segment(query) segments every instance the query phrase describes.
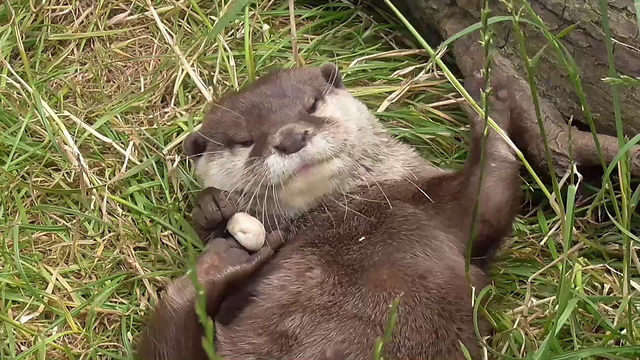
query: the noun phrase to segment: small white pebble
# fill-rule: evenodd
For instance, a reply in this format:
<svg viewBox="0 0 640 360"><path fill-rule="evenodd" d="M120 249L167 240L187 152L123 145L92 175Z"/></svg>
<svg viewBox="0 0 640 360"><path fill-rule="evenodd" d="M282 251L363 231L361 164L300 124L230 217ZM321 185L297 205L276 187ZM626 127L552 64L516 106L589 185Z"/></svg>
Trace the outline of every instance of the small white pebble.
<svg viewBox="0 0 640 360"><path fill-rule="evenodd" d="M231 217L227 224L227 231L246 249L250 251L257 251L264 245L266 236L266 231L262 223L254 217L244 212L238 212Z"/></svg>

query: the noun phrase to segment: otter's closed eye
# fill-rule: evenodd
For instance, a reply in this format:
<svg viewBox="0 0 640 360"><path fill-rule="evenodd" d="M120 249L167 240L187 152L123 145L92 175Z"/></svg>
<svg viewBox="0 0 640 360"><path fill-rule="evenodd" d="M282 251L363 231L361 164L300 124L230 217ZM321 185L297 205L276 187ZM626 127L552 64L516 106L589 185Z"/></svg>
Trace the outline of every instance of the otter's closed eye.
<svg viewBox="0 0 640 360"><path fill-rule="evenodd" d="M235 145L242 147L249 147L253 145L254 143L254 141L252 140L246 140L248 141L243 141L235 143Z"/></svg>
<svg viewBox="0 0 640 360"><path fill-rule="evenodd" d="M312 114L316 112L319 104L322 100L323 99L319 96L317 94L314 98L313 103L307 108L307 112L308 114Z"/></svg>
<svg viewBox="0 0 640 360"><path fill-rule="evenodd" d="M243 139L245 140L240 140L228 139L225 145L229 148L247 148L253 145L254 141L253 140L249 140Z"/></svg>

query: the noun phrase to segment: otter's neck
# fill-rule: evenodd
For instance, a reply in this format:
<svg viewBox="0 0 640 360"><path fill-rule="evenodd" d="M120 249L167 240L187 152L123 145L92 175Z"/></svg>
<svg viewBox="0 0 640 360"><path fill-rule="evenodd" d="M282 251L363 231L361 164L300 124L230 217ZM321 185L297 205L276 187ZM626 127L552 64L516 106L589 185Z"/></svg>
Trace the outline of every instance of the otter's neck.
<svg viewBox="0 0 640 360"><path fill-rule="evenodd" d="M363 153L358 162L366 172L360 173L357 179L357 186L368 185L373 182L378 183L419 177L427 172L440 171L435 167L422 157L411 147L391 137L383 130L378 130L372 138L375 140L363 148Z"/></svg>

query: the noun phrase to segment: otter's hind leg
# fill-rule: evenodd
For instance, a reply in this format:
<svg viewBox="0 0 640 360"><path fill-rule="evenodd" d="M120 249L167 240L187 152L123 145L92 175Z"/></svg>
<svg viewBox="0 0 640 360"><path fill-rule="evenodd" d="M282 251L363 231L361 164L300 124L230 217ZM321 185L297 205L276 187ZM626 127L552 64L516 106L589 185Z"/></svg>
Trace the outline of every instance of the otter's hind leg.
<svg viewBox="0 0 640 360"><path fill-rule="evenodd" d="M431 200L425 203L422 193L416 193L415 199L436 216L440 217L449 229L456 232L457 236L466 244L472 224L474 205L478 202L477 222L475 228L475 235L472 250L472 259L475 264L483 267L491 262L492 257L501 244L503 238L510 233L514 219L519 207L521 197L519 173L520 164L511 148L497 132L490 128L484 144L484 161L481 161L484 135L484 120L470 106L464 107L471 121L471 143L469 155L462 170L426 179L421 187ZM512 116L509 103L509 94L499 86L494 86L489 109L490 117L509 135ZM472 96L480 103L481 90L484 86L484 79L474 78L466 81L465 86Z"/></svg>
<svg viewBox="0 0 640 360"><path fill-rule="evenodd" d="M154 309L154 315L141 336L135 358L139 360L180 360L185 359L196 360L208 358L202 346L203 328L195 311L196 295L192 282L186 275L171 284ZM281 233L275 232L267 236L267 245L251 256L243 249L232 245L236 240L217 239L208 243L204 252L198 259L196 266L198 280L205 289L207 315L214 319L224 299L231 293L240 287L268 261L283 241Z"/></svg>
<svg viewBox="0 0 640 360"><path fill-rule="evenodd" d="M475 263L481 266L490 262L493 255L501 244L503 238L511 232L513 221L520 205L521 195L519 172L520 164L511 148L507 143L496 131L491 128L485 142L484 166L481 166L482 143L484 135L484 119L477 114L468 104L465 108L471 122L471 147L469 156L463 170L465 184L464 188L469 200L468 204L472 208L478 194L478 186L481 180L478 202L477 221L475 227L475 237L472 250L472 257ZM490 98L489 116L509 135L513 117L510 111L510 94L498 84L494 86ZM481 92L485 85L484 78L475 77L465 82L465 86L477 103L481 103Z"/></svg>

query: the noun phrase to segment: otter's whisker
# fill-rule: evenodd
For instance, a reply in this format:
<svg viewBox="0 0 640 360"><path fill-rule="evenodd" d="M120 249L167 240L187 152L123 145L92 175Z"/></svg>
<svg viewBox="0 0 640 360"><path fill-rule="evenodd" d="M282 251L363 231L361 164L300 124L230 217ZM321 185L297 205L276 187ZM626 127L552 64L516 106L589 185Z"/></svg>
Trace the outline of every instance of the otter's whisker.
<svg viewBox="0 0 640 360"><path fill-rule="evenodd" d="M368 174L371 179L375 184L381 192L388 204L390 208L393 208L391 202L387 196L385 192L378 182L374 177L369 174ZM355 165L358 166L360 166L359 165L354 162ZM364 171L364 168L363 169ZM366 175L366 172L365 173Z"/></svg>
<svg viewBox="0 0 640 360"><path fill-rule="evenodd" d="M262 207L262 223L264 224L266 219L267 224L271 230L271 225L267 209L267 197L269 193L269 190L270 184L268 183L267 182L266 189L264 192L264 197Z"/></svg>
<svg viewBox="0 0 640 360"><path fill-rule="evenodd" d="M246 203L245 198L246 191L249 189L249 185L256 179L257 179L258 175L254 175L251 179L251 180L248 185L243 186L242 191L238 197L236 199L235 206L238 210L239 209Z"/></svg>
<svg viewBox="0 0 640 360"><path fill-rule="evenodd" d="M195 131L204 138L212 143L213 143L220 146L224 146L225 145L221 143L217 141L216 141L209 137L199 130Z"/></svg>
<svg viewBox="0 0 640 360"><path fill-rule="evenodd" d="M413 185L417 189L428 199L433 203L433 200L425 191L412 181L406 177L403 177L403 179L407 181Z"/></svg>
<svg viewBox="0 0 640 360"><path fill-rule="evenodd" d="M229 108L218 103L213 103L212 105L219 108L232 113L238 116L244 120L245 119L246 119L243 115L237 112L232 110Z"/></svg>
<svg viewBox="0 0 640 360"><path fill-rule="evenodd" d="M254 192L250 199L248 204L246 207L247 211L251 209L251 205L255 197L261 189L262 183L266 180L267 176L267 172L265 171L263 171L261 175L262 175L262 179L261 180L256 187Z"/></svg>
<svg viewBox="0 0 640 360"><path fill-rule="evenodd" d="M278 221L278 217L279 217L287 223L288 221L287 217L284 214L280 206L279 201L276 190L276 186L275 183L272 187L272 193L274 205L274 211L277 211L278 216L274 215L275 220L277 228L277 230L281 230L280 229Z"/></svg>
<svg viewBox="0 0 640 360"><path fill-rule="evenodd" d="M207 151L197 154L195 154L187 156L188 159L191 159L199 157L203 155L216 155L222 153L222 151L218 150L214 151Z"/></svg>

